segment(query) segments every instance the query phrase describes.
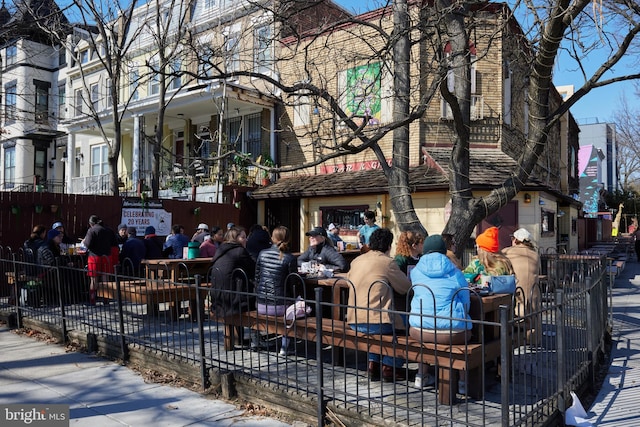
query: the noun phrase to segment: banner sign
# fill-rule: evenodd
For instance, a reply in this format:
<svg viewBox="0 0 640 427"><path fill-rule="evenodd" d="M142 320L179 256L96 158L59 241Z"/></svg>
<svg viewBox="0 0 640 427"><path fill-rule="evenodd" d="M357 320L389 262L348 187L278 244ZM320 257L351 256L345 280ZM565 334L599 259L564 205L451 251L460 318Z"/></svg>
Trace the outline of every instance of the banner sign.
<svg viewBox="0 0 640 427"><path fill-rule="evenodd" d="M145 229L149 226L153 226L156 230L156 234L160 236L165 236L171 233L172 214L164 210L162 202L158 201L152 201L130 200L125 199L123 202L121 223L129 227L135 227L137 236L144 236Z"/></svg>

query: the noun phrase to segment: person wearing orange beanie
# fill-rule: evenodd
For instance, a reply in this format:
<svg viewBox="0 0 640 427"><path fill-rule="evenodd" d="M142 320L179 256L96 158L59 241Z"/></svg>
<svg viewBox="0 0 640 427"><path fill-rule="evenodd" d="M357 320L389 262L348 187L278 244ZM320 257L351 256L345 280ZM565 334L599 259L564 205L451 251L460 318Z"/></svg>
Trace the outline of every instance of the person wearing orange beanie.
<svg viewBox="0 0 640 427"><path fill-rule="evenodd" d="M488 275L492 276L501 275L510 275L514 273L512 265L508 258L501 253L499 247L499 229L495 226L489 228L476 237L477 254L463 271L467 281L473 284L480 282L482 275Z"/></svg>

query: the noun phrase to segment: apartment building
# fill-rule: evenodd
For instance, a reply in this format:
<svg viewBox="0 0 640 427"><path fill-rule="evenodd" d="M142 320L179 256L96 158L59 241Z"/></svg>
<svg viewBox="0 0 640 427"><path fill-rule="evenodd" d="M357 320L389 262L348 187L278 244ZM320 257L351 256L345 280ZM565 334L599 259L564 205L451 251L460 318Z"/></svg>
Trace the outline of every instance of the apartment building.
<svg viewBox="0 0 640 427"><path fill-rule="evenodd" d="M294 223L299 219L299 230L332 223L339 225L346 240L353 240L365 209L377 212L378 224L398 231L389 197L389 184L372 150L349 151L349 139L354 135L321 99L301 96L298 104L286 106L279 160L282 165L309 164L309 169L292 172L290 178L282 178L273 185L253 191L252 196L260 202L261 222L269 223L271 218L285 219ZM475 194L482 195L501 185L514 167L528 134L527 66L518 57L526 51L519 25L498 4L476 13L470 46L471 115L470 136L471 160L469 174ZM283 44L293 51L305 51L304 57L291 55L288 61L281 59L279 65L283 81L321 85L335 96L345 112L358 119L366 136L375 136L378 129L393 123L393 65L390 54L385 57L385 39L377 35L381 28L391 35L392 17L388 10L381 9L357 17L369 25L350 24L304 39L284 40ZM547 146L523 191L505 207L485 220L480 228L499 223L504 228L503 245L508 245L508 231L524 226L532 231L540 247L577 248L577 221L580 205L574 200L579 191L577 173L577 125L568 113L551 131ZM409 143L410 187L413 204L420 220L430 233L441 233L451 213L451 203L447 176L454 132L451 110L442 98L436 97L429 104L424 115L410 124ZM432 82L433 50L427 41L412 44L409 75L412 83L411 110L418 109ZM377 142L387 162L391 162L393 146L392 134L388 133ZM553 88L549 102L556 106L563 100ZM411 21L419 22L422 9L411 8ZM337 149L346 154L320 161ZM453 86L452 75L446 74L445 83ZM301 233L299 243L301 248L308 244ZM449 48L446 44L443 48L445 57Z"/></svg>

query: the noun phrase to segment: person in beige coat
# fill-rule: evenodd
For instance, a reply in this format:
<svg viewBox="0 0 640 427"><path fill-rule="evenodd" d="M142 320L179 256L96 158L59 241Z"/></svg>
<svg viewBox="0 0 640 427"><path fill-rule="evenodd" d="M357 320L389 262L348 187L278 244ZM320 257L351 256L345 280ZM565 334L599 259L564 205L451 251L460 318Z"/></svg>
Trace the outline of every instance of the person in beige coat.
<svg viewBox="0 0 640 427"><path fill-rule="evenodd" d="M394 303L394 292L405 296L411 287L411 283L406 274L402 272L390 254L393 238L391 231L382 228L374 231L369 239L369 251L359 256L352 261L348 277L354 287L349 293L349 297L347 313L347 322L351 328L361 333L370 334L393 334L394 329L405 329L405 325L401 317L388 312L388 310L405 310ZM380 354L369 353L368 373L371 380L380 380L380 373L385 382L402 381L406 380L406 372L403 368L404 359L387 356L382 357L382 370L380 364Z"/></svg>
<svg viewBox="0 0 640 427"><path fill-rule="evenodd" d="M511 235L512 242L512 246L503 249L503 253L510 260L513 267L517 282L517 286L523 290L517 290L515 297L516 298L515 315L518 317L526 317L527 319L522 323L526 329L526 336L530 344L539 345L542 330L540 315L531 314L539 310L541 299L541 292L540 287L535 285L538 281L539 255L531 241L531 235L525 228L520 228Z"/></svg>

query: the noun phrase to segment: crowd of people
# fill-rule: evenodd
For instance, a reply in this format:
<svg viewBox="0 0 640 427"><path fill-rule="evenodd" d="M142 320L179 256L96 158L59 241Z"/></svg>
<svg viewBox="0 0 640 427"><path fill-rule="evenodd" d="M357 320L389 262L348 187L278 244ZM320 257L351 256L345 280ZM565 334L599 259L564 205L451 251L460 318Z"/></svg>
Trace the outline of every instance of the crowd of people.
<svg viewBox="0 0 640 427"><path fill-rule="evenodd" d="M375 215L367 212L364 217L366 223L357 234L362 243L361 254L349 264L339 250L339 228L334 224L325 227L315 227L306 232L310 246L296 258L291 252L291 231L285 226L275 227L270 234L266 227L255 225L248 230L229 222L226 229L201 223L190 239L185 233L184 226L173 224L171 234L162 242L153 226L146 227L144 238L138 238L136 228L121 225L116 232L106 227L98 216L93 215L88 219L89 228L82 241L88 255L87 271L90 281L89 304L95 304L95 297L102 275L113 272L114 265L120 265L125 273L138 274L142 259L183 258L185 248L194 242L200 251L200 256L211 257L210 282L211 313L220 318L255 309L261 314L283 316L292 295L288 295L286 280L290 273L299 272L305 264L313 263L332 273L345 272L354 289L350 294L345 318L351 328L364 334L391 334L399 330L407 330L411 337L421 342L452 344L464 343L471 338L470 295L468 288L486 283L493 276L514 275L521 290L517 293L515 313L521 316L538 310L541 297L535 286L538 270L538 255L529 232L521 227L512 234L512 246L500 251L497 227L490 227L475 237L477 253L464 269L456 256L451 235L426 235L418 231L403 231L397 239L394 257L390 256L395 237L392 232L375 224ZM36 264L47 266L58 265L65 252L63 245L72 243L73 239L66 235L63 223L57 222L49 229L42 225L36 225L24 245ZM368 357L368 374L372 380L394 381L405 380L404 359L371 353ZM526 325L528 338L534 343L540 339L541 321L531 316ZM430 386L435 381L426 366L420 366L416 379L416 387ZM261 349L261 336L256 333L251 338L251 348ZM280 348L281 355L290 352L289 339L284 336ZM242 328L238 328L236 336L243 341ZM255 301L246 296L256 295ZM399 311L407 314L393 315Z"/></svg>

